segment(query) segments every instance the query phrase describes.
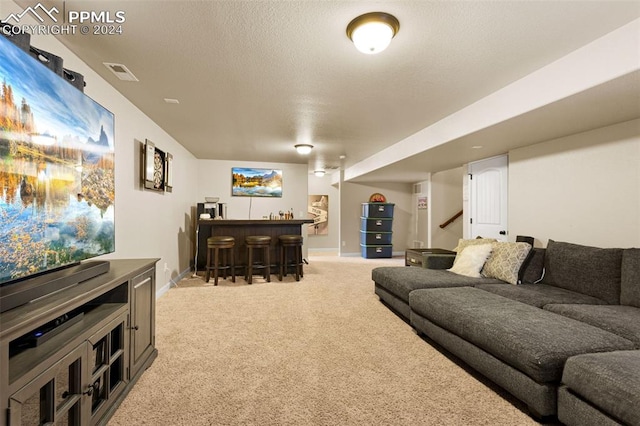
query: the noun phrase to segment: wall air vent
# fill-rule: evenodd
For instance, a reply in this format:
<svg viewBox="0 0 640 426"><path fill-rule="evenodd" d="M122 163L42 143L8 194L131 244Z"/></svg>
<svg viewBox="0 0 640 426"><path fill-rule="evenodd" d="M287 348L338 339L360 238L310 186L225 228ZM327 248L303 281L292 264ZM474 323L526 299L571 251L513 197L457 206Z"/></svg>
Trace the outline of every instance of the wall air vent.
<svg viewBox="0 0 640 426"><path fill-rule="evenodd" d="M415 183L413 186L413 193L416 194L422 194L422 184L420 183Z"/></svg>
<svg viewBox="0 0 640 426"><path fill-rule="evenodd" d="M110 63L102 62L118 79L125 81L139 81L137 77L124 65L115 63Z"/></svg>

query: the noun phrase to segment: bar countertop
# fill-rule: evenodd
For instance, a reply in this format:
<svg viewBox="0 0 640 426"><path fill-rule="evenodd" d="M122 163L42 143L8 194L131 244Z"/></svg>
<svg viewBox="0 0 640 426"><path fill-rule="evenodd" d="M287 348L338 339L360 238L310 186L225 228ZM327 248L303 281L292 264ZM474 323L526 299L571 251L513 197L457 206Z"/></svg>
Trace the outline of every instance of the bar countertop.
<svg viewBox="0 0 640 426"><path fill-rule="evenodd" d="M293 219L279 220L257 219L198 219L198 224L202 225L219 226L251 225L296 225L309 224L314 222L313 219Z"/></svg>

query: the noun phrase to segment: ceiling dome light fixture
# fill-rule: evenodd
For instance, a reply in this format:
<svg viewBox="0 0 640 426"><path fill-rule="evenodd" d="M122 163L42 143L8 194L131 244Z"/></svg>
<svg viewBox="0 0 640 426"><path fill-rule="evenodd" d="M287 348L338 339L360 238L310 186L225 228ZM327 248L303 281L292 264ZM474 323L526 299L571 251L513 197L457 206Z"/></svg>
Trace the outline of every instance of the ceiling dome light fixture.
<svg viewBox="0 0 640 426"><path fill-rule="evenodd" d="M367 54L376 54L387 48L390 43L392 38L396 35L400 27L399 21L393 16L383 12L372 12L357 17L348 24L346 31L348 36L353 42L356 48L361 52Z"/></svg>
<svg viewBox="0 0 640 426"><path fill-rule="evenodd" d="M297 144L293 146L295 147L295 148L299 154L306 155L310 153L313 147L313 145L307 144Z"/></svg>
<svg viewBox="0 0 640 426"><path fill-rule="evenodd" d="M318 177L323 177L325 174L326 173L325 170L315 170L314 173L315 176Z"/></svg>

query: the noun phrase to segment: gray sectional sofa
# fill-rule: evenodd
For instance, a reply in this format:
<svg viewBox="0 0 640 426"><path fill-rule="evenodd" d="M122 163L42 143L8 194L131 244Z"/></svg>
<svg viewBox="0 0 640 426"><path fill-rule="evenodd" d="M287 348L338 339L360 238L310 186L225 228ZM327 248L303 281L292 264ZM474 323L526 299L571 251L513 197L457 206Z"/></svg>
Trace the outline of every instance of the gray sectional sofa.
<svg viewBox="0 0 640 426"><path fill-rule="evenodd" d="M455 274L447 270L424 269L415 267L376 267L372 272L376 293L381 301L412 326L418 333L429 338L526 404L534 418L555 417L567 425L591 425L613 424L640 425L640 296L640 249L605 249L549 240L547 249L534 248L522 266L518 286L490 278L472 278Z"/></svg>

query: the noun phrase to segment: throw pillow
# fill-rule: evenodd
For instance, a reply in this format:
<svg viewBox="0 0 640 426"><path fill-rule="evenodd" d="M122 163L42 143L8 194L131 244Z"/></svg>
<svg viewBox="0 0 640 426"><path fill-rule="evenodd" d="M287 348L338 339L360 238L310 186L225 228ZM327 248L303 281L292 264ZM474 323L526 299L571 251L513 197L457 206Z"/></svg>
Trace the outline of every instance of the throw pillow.
<svg viewBox="0 0 640 426"><path fill-rule="evenodd" d="M492 248L492 244L481 244L477 245L470 245L463 249L456 257L457 260L454 264L452 268L448 269L448 271L461 275L477 278L481 277L480 271L481 271L487 259L491 253Z"/></svg>
<svg viewBox="0 0 640 426"><path fill-rule="evenodd" d="M489 278L496 278L514 285L518 284L518 274L521 267L528 255L531 249L531 245L524 242L495 242L492 246L492 252L484 266L482 271L482 275Z"/></svg>
<svg viewBox="0 0 640 426"><path fill-rule="evenodd" d="M466 247L473 245L489 244L497 241L496 239L490 238L478 238L474 239L459 239L458 244L453 250L457 252L456 258L454 260L454 264L457 262L460 254Z"/></svg>

